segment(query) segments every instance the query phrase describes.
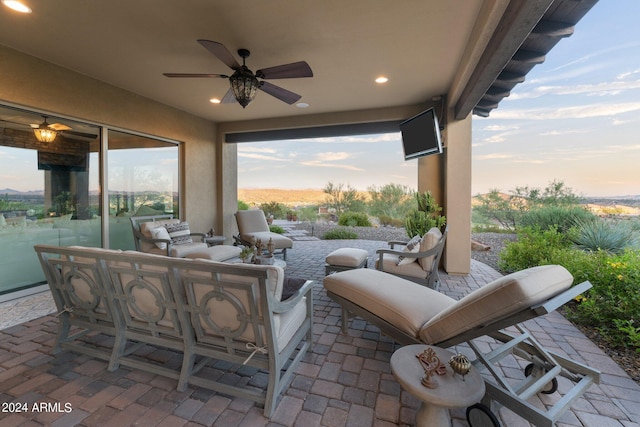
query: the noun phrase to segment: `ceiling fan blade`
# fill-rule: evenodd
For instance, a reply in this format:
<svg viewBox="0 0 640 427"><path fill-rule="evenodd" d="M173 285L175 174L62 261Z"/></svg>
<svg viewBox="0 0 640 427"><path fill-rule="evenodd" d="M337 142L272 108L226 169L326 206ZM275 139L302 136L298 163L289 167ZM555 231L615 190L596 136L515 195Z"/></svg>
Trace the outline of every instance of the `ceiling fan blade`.
<svg viewBox="0 0 640 427"><path fill-rule="evenodd" d="M285 89L267 82L262 81L259 89L290 105L298 101L302 96L290 91Z"/></svg>
<svg viewBox="0 0 640 427"><path fill-rule="evenodd" d="M61 123L53 123L49 125L49 127L57 131L68 131L72 129L72 128L68 126Z"/></svg>
<svg viewBox="0 0 640 427"><path fill-rule="evenodd" d="M262 69L256 72L256 76L261 78L268 79L302 78L305 77L313 77L313 73L309 65L304 61L301 61Z"/></svg>
<svg viewBox="0 0 640 427"><path fill-rule="evenodd" d="M220 104L229 104L237 102L234 95L232 89L231 91L230 87L224 96L221 100Z"/></svg>
<svg viewBox="0 0 640 427"><path fill-rule="evenodd" d="M203 74L181 73L163 73L164 76L172 78L228 78L229 76L222 74Z"/></svg>
<svg viewBox="0 0 640 427"><path fill-rule="evenodd" d="M199 39L198 42L199 43L222 62L232 69L235 70L240 68L239 64L235 58L224 45L218 42L203 39Z"/></svg>

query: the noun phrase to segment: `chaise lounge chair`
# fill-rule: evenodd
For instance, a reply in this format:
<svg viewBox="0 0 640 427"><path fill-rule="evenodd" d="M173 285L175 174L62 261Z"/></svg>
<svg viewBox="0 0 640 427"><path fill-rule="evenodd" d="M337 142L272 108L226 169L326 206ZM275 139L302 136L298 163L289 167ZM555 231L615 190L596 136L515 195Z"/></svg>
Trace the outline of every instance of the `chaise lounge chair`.
<svg viewBox="0 0 640 427"><path fill-rule="evenodd" d="M550 313L590 288L588 281L572 287L573 276L565 269L557 264L531 268L505 276L488 284L457 301L432 289L381 271L370 269L349 270L324 277L324 283L328 296L342 306L342 330L346 333L349 314L357 315L378 326L382 332L401 344L425 344L444 348L468 342L476 356L475 366L489 371L493 380L485 380L487 392L482 403L468 408L468 419L475 419L480 414L490 419L489 425L497 425L491 409L492 403L498 402L538 426L552 426L570 405L584 393L591 384L599 381L599 372L546 349L519 324L527 320ZM573 384L568 388L563 386L564 395L546 411L531 404L528 399L539 393L553 393L558 389L557 376L568 379ZM522 380L517 386L501 372L496 364L509 355L517 356L526 366ZM492 337L501 345L484 353L473 340L484 336Z"/></svg>

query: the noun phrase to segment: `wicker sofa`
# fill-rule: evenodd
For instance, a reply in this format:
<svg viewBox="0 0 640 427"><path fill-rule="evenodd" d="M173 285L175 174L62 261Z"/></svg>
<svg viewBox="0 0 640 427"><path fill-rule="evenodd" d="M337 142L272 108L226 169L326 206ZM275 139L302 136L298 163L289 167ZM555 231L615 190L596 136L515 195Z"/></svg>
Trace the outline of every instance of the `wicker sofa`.
<svg viewBox="0 0 640 427"><path fill-rule="evenodd" d="M36 244L36 250L58 310L59 328L54 353L66 349L109 361L108 370L114 370L123 365L176 379L178 391L184 391L188 384L203 387L219 392L246 398L264 404L264 413L268 418L275 408L277 399L312 342L312 282L308 281L286 300L282 300L284 271L280 267L224 263L201 259L184 259L136 252L83 247L60 247ZM234 386L221 382L210 367L213 361L247 365L269 373L266 390L253 387ZM174 367L155 361L149 356L149 346L155 350L170 351L181 355L182 363ZM101 346L94 333L106 334L113 344Z"/></svg>

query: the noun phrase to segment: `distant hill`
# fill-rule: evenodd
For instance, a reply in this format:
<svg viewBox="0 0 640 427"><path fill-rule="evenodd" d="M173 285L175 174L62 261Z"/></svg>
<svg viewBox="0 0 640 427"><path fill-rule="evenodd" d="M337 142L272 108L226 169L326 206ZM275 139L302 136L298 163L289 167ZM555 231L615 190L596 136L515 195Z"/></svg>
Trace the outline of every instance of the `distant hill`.
<svg viewBox="0 0 640 427"><path fill-rule="evenodd" d="M263 203L274 202L278 202L290 206L321 205L326 202L327 196L322 189L283 189L272 188L268 189L238 189L238 199L250 205L259 205ZM363 190L358 193L365 200L369 200L369 194Z"/></svg>
<svg viewBox="0 0 640 427"><path fill-rule="evenodd" d="M43 190L21 191L8 188L4 188L6 189L0 189L0 195L8 194L9 195L34 195L34 194L38 195L45 194Z"/></svg>

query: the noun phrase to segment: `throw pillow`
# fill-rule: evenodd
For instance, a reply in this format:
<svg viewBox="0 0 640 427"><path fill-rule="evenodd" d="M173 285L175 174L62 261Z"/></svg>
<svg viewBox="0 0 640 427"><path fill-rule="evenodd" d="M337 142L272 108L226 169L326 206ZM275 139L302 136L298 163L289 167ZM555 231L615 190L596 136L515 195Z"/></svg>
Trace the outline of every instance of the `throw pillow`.
<svg viewBox="0 0 640 427"><path fill-rule="evenodd" d="M173 244L176 245L192 243L193 241L190 235L190 231L188 222L184 221L177 224L169 224L165 225L167 231L171 239Z"/></svg>
<svg viewBox="0 0 640 427"><path fill-rule="evenodd" d="M160 226L150 230L151 236L154 239L160 239L171 240L171 238L167 230L164 226ZM166 250L168 245L164 242L155 242L155 244L158 248L162 250Z"/></svg>
<svg viewBox="0 0 640 427"><path fill-rule="evenodd" d="M404 253L415 253L419 252L420 248L421 237L418 235L416 235L406 244L403 250ZM398 257L398 261L396 265L399 266L410 264L416 262L417 258L407 257L401 255Z"/></svg>

